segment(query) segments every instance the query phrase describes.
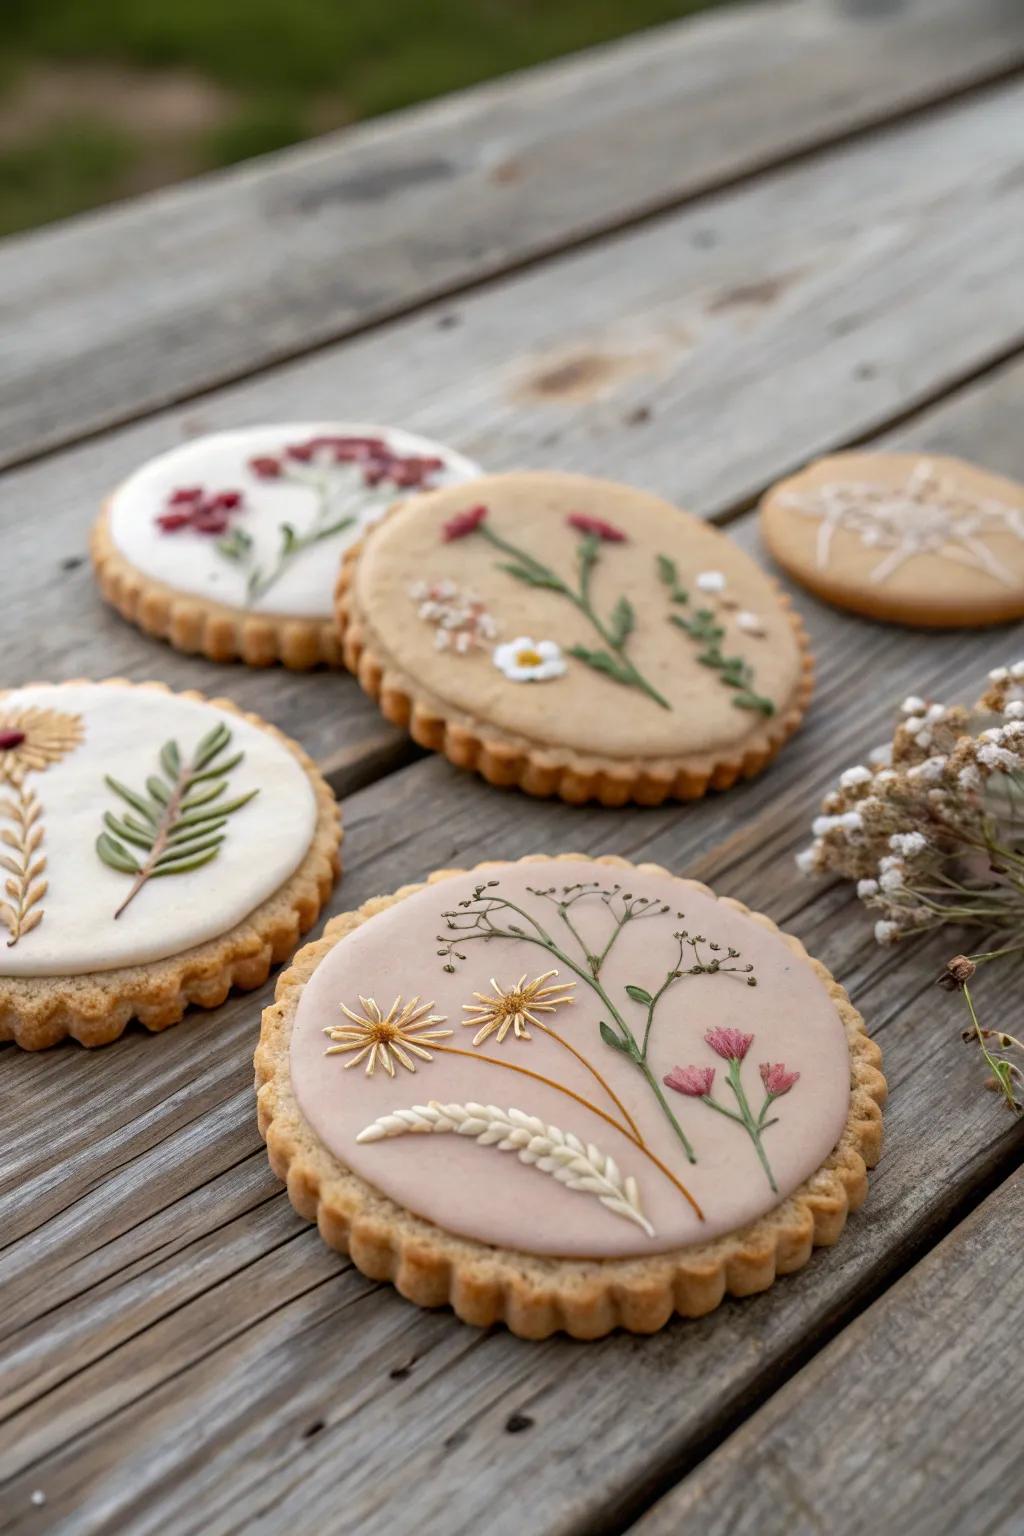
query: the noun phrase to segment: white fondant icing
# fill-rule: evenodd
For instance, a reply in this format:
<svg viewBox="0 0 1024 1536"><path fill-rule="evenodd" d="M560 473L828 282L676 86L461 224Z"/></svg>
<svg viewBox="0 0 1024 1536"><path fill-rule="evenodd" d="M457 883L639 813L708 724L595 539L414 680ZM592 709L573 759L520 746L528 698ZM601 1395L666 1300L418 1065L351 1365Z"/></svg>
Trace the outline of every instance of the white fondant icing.
<svg viewBox="0 0 1024 1536"><path fill-rule="evenodd" d="M166 533L156 524L171 492L199 485L209 492L236 490L244 493L244 510L232 514L231 526L245 531L253 540L255 560L265 567L274 563L280 546L280 525L289 522L300 535L316 514L317 498L310 488L280 480L262 480L248 468L252 458L280 454L287 445L320 435L382 437L396 453L443 458L446 468L430 479L431 488L461 482L480 474L478 465L447 447L400 429L345 422L275 424L217 433L192 440L142 465L115 491L109 502L109 531L115 547L138 571L179 591L252 612L325 619L332 613L333 591L341 555L393 502L413 493L384 484L371 491L364 486L356 466L339 469L336 517L356 516L352 527L315 543L297 556L269 590L247 604L245 572L218 553L215 538L187 529Z"/></svg>
<svg viewBox="0 0 1024 1536"><path fill-rule="evenodd" d="M61 760L27 778L42 803L48 887L43 921L11 949L0 942L0 975L22 977L70 976L156 961L222 935L243 920L285 883L309 850L316 824L316 800L309 778L290 750L265 731L205 703L146 689L85 684L69 686L35 686L11 691L0 698L0 717L31 705L82 717L85 739ZM232 752L245 751L243 760L230 774L230 793L237 796L257 787L260 793L232 817L216 859L199 869L148 882L117 921L112 915L128 893L132 878L105 866L94 849L106 812L126 809L104 781L108 773L133 789L143 789L147 778L158 771L158 749L172 737L186 756L219 719L232 731ZM0 798L8 797L7 787L0 782Z"/></svg>

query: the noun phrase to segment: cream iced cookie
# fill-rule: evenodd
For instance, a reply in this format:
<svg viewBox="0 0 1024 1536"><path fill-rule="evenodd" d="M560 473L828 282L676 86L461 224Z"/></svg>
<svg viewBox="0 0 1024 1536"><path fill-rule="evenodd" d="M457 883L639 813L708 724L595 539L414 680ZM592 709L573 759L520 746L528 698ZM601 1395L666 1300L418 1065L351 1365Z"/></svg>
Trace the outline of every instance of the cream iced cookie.
<svg viewBox="0 0 1024 1536"><path fill-rule="evenodd" d="M0 1037L31 1049L49 1046L68 1034L89 1046L115 1039L134 1016L152 1031L178 1022L188 1005L215 1006L235 987L257 987L314 923L338 873L339 819L333 795L301 748L267 723L224 700L207 700L197 693L173 693L159 684L114 681L29 685L0 695Z"/></svg>
<svg viewBox="0 0 1024 1536"><path fill-rule="evenodd" d="M816 595L841 607L876 618L916 626L953 627L980 626L1024 617L1024 487L955 458L901 453L847 453L823 459L770 489L761 504L760 523L764 543L781 566Z"/></svg>
<svg viewBox="0 0 1024 1536"><path fill-rule="evenodd" d="M462 1319L485 1327L499 1320L529 1339L563 1329L578 1337L598 1337L618 1326L649 1333L677 1314L701 1316L730 1294L748 1295L808 1261L813 1245L833 1243L867 1191L865 1169L879 1158L885 1084L862 1020L830 973L768 919L654 865L568 855L443 872L335 919L281 977L274 1005L265 1011L256 1064L260 1122L272 1164L298 1210L372 1278L389 1280L420 1305L451 1304Z"/></svg>
<svg viewBox="0 0 1024 1536"><path fill-rule="evenodd" d="M397 429L348 423L306 423L247 428L194 439L141 466L111 495L93 531L91 549L98 582L104 597L128 619L184 651L202 653L219 662L239 658L257 667L279 661L295 669L341 663L332 617L332 595L340 556L400 496L473 478L478 466L448 448Z"/></svg>
<svg viewBox="0 0 1024 1536"><path fill-rule="evenodd" d="M346 663L392 721L407 726L416 740L498 784L575 801L659 803L669 798L692 798L759 772L798 726L811 691L811 665L804 632L786 597L740 548L717 530L645 491L572 474L522 472L483 477L469 487L451 486L395 507L346 557L339 579L337 609Z"/></svg>

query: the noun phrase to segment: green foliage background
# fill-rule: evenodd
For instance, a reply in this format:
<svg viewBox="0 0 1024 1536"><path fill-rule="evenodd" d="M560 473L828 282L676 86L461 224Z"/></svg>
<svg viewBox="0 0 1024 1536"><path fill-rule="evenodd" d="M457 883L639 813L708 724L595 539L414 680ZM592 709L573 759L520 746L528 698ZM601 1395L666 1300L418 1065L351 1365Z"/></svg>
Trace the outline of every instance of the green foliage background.
<svg viewBox="0 0 1024 1536"><path fill-rule="evenodd" d="M372 0L3 0L4 55L0 73L0 233L55 218L164 179L144 162L151 147L131 122L133 94L145 96L146 72L185 71L222 89L225 105L217 123L180 137L174 174L190 174L284 146L337 123L378 114L690 13L715 0ZM18 123L19 92L48 69L59 70L61 81L96 62L112 68L116 90L117 70L124 71L124 98L110 114L95 107L52 114L22 133Z"/></svg>

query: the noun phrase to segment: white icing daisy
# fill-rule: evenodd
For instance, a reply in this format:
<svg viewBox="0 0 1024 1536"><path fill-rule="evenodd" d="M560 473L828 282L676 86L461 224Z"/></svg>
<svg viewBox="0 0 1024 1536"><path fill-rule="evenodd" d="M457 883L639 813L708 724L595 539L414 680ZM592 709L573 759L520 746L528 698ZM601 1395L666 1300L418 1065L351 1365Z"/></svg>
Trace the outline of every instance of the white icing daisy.
<svg viewBox="0 0 1024 1536"><path fill-rule="evenodd" d="M566 663L561 649L556 642L549 640L534 641L531 637L522 636L495 648L492 657L495 666L499 668L509 680L521 682L550 680L562 676L566 670Z"/></svg>

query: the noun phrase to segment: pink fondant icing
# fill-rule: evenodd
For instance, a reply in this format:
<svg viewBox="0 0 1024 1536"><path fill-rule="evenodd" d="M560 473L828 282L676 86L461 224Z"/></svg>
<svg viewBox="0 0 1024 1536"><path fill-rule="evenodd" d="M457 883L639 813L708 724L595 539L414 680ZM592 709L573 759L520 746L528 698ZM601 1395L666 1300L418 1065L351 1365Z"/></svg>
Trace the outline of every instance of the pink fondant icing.
<svg viewBox="0 0 1024 1536"><path fill-rule="evenodd" d="M453 1233L523 1252L570 1257L638 1257L716 1238L766 1213L820 1167L844 1131L850 1099L850 1060L842 1022L821 980L775 933L672 877L570 861L502 866L436 883L369 919L335 946L307 983L297 1009L291 1048L292 1079L301 1112L336 1158L401 1205ZM696 1097L663 1089L697 1154L691 1165L647 1083L627 1057L601 1041L602 1002L578 976L574 1001L542 1019L594 1065L637 1122L646 1145L687 1187L705 1213L702 1221L674 1186L623 1133L555 1088L478 1059L462 1007L496 980L503 989L557 967L559 983L575 976L541 946L507 938L467 942L447 973L436 936L448 936L444 917L483 880L500 880L498 891L536 918L567 954L580 956L556 908L527 890L595 881L668 904L670 912L627 923L600 971L601 985L639 1038L647 1010L625 994L627 983L656 993L675 961L679 929L737 948L755 968L757 987L732 974L683 975L667 992L655 1016L647 1058L658 1084L675 1066L715 1067L714 1097L734 1109L737 1103L726 1083L728 1065L704 1039L709 1029L737 1029L755 1037L739 1070L755 1115L764 1099L759 1063L782 1063L800 1078L771 1108L763 1142L779 1192L773 1194L749 1134ZM506 1153L454 1134L410 1135L360 1144L357 1135L378 1117L432 1101L515 1107L597 1146L638 1182L641 1205L655 1235ZM347 1055L325 1055L327 1027L345 1023L340 1004L360 1012L359 997L374 998L386 1013L397 994L432 1002L454 1033L441 1044L473 1052L473 1060L437 1051L414 1072L346 1069ZM478 1050L552 1078L622 1120L587 1069L553 1040L533 1028L530 1041L490 1037ZM611 930L608 909L595 897L571 908L573 923L588 946L600 950Z"/></svg>

